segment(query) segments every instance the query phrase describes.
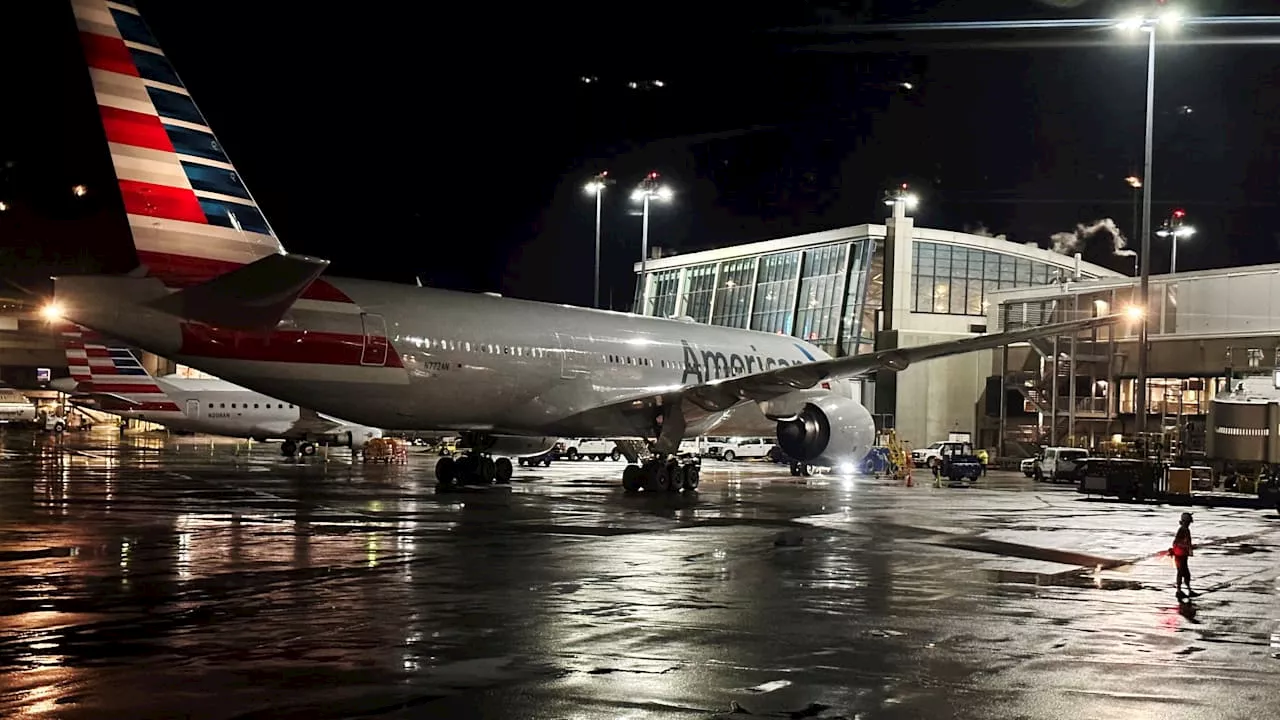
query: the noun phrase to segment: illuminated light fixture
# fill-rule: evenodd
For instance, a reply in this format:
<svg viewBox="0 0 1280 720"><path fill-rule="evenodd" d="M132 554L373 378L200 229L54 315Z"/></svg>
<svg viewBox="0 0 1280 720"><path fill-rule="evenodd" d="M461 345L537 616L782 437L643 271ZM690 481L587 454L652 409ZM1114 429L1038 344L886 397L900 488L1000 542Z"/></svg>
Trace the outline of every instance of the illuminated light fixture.
<svg viewBox="0 0 1280 720"><path fill-rule="evenodd" d="M1132 175L1125 178L1125 180L1131 188L1138 189L1142 187L1143 185L1141 178Z"/></svg>
<svg viewBox="0 0 1280 720"><path fill-rule="evenodd" d="M914 193L909 190L908 184L904 183L893 191L886 193L884 200L885 205L890 206L901 204L907 209L912 210L916 209L919 203L919 197Z"/></svg>
<svg viewBox="0 0 1280 720"><path fill-rule="evenodd" d="M585 184L584 189L588 194L595 194L601 192L608 186L613 184L613 180L608 177L608 171L602 171Z"/></svg>
<svg viewBox="0 0 1280 720"><path fill-rule="evenodd" d="M1135 305L1130 305L1125 308L1125 314L1130 320L1137 321L1142 319L1145 314L1142 307Z"/></svg>
<svg viewBox="0 0 1280 720"><path fill-rule="evenodd" d="M77 184L72 187L72 193L77 197L84 197L87 193L87 187L82 184Z"/></svg>
<svg viewBox="0 0 1280 720"><path fill-rule="evenodd" d="M48 322L54 322L61 321L64 315L64 311L61 305L56 302L49 302L40 309L41 316Z"/></svg>
<svg viewBox="0 0 1280 720"><path fill-rule="evenodd" d="M1142 29L1146 23L1146 18L1140 15L1134 15L1122 19L1117 23L1116 27L1121 30L1130 31L1136 31Z"/></svg>
<svg viewBox="0 0 1280 720"><path fill-rule="evenodd" d="M0 201L0 212L8 211L9 207L8 203L4 202L5 201Z"/></svg>

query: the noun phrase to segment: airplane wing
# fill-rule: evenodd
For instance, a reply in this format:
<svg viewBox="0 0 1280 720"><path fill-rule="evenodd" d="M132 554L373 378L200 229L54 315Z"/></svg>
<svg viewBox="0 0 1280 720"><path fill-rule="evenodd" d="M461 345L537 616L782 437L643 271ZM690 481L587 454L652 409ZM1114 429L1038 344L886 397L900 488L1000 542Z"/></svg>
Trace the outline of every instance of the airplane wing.
<svg viewBox="0 0 1280 720"><path fill-rule="evenodd" d="M336 432L341 428L350 426L350 424L306 408L300 408L300 418L291 425L287 434L312 435L324 435Z"/></svg>
<svg viewBox="0 0 1280 720"><path fill-rule="evenodd" d="M837 358L784 367L682 387L675 387L659 393L628 398L586 411L585 416L614 416L622 414L635 419L637 432L647 434L648 420L657 408L684 408L683 413L696 409L709 413L727 410L745 401L765 403L797 391L810 389L825 381L858 377L882 369L901 371L915 362L1005 346L1044 336L1073 333L1117 323L1123 318L1119 315L1110 315L985 335L921 346L897 348L861 355Z"/></svg>
<svg viewBox="0 0 1280 720"><path fill-rule="evenodd" d="M837 358L789 366L752 374L717 380L684 389L684 398L707 411L725 410L744 400L766 401L797 390L812 388L823 381L858 377L882 369L901 371L916 362L1005 346L1045 336L1067 334L1118 323L1122 318L1118 315L1103 316L1040 326L1028 329L983 335L921 346L888 349L867 354Z"/></svg>

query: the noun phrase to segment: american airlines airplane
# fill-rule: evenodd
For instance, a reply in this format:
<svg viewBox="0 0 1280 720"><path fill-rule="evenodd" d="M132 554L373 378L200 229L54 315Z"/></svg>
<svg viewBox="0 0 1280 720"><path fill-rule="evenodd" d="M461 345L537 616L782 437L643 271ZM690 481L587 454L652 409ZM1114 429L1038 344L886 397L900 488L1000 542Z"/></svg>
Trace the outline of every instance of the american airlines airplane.
<svg viewBox="0 0 1280 720"><path fill-rule="evenodd" d="M1115 315L839 359L792 337L622 313L386 283L321 276L328 262L286 252L131 1L70 0L139 262L128 276L66 276L55 278L56 299L67 319L260 392L370 426L462 432L472 452L460 458L441 458L435 472L443 488L459 482L509 481L513 467L506 456L541 453L562 436L639 438L651 442L651 457L630 454L621 482L628 491L693 489L699 482L698 466L675 458L681 438L713 434L777 437L781 448L799 463L837 466L861 460L875 440L872 415L854 398L849 378L922 361L1117 322Z"/></svg>
<svg viewBox="0 0 1280 720"><path fill-rule="evenodd" d="M179 432L196 432L259 440L284 439L280 452L287 457L316 454L316 444L348 446L356 453L371 439L383 436L381 430L347 423L246 389L220 379L186 378L175 375L154 378L127 347L106 347L91 333L72 326L62 331L72 386L64 389L72 394L72 402L92 400L99 409L127 418L153 422Z"/></svg>

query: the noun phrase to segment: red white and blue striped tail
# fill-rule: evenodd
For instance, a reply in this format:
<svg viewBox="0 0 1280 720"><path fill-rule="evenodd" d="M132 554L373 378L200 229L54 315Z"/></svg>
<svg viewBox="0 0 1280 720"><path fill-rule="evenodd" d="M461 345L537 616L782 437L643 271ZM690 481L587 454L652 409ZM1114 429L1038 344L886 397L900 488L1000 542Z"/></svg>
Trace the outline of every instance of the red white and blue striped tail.
<svg viewBox="0 0 1280 720"><path fill-rule="evenodd" d="M180 408L156 382L130 349L117 346L108 347L102 337L93 331L72 325L62 331L70 374L78 383L77 391L122 402L129 410L180 411Z"/></svg>
<svg viewBox="0 0 1280 720"><path fill-rule="evenodd" d="M183 288L198 284L283 249L260 210L131 0L71 0L80 38L140 264L169 287Z"/></svg>
<svg viewBox="0 0 1280 720"><path fill-rule="evenodd" d="M86 343L90 334L97 336L94 332L67 322L60 331L62 338L70 376L79 385L84 385L91 382L90 363Z"/></svg>

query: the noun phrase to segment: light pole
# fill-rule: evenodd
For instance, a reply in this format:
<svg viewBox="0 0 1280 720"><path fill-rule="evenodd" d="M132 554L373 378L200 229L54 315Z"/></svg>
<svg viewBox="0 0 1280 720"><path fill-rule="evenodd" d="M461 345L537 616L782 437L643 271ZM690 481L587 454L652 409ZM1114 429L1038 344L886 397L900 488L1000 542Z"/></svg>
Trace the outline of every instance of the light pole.
<svg viewBox="0 0 1280 720"><path fill-rule="evenodd" d="M1132 175L1125 178L1126 182L1133 190L1133 221L1131 227L1131 239L1137 239L1141 231L1139 226L1140 192L1143 186L1142 178ZM1137 277L1139 270L1138 255L1135 251L1134 256L1134 276Z"/></svg>
<svg viewBox="0 0 1280 720"><path fill-rule="evenodd" d="M1135 393L1135 409L1138 433L1145 433L1147 425L1147 377L1149 360L1148 337L1151 313L1149 307L1149 289L1151 234L1151 188L1152 170L1156 52L1156 37L1158 28L1164 27L1172 29L1177 27L1181 16L1169 7L1162 7L1158 15L1138 16L1127 19L1118 24L1119 29L1148 32L1148 47L1143 178L1145 186L1143 190L1139 288L1139 306L1144 312L1139 328L1138 366Z"/></svg>
<svg viewBox="0 0 1280 720"><path fill-rule="evenodd" d="M1170 274L1176 273L1177 248L1180 238L1189 237L1195 234L1195 227L1185 224L1186 210L1176 209L1160 230L1156 233L1159 237L1171 239L1171 257Z"/></svg>
<svg viewBox="0 0 1280 720"><path fill-rule="evenodd" d="M595 254L593 307L598 309L600 305L600 257L601 235L601 219L602 197L604 189L615 182L608 175L608 171L603 171L591 179L585 186L586 192L595 196Z"/></svg>
<svg viewBox="0 0 1280 720"><path fill-rule="evenodd" d="M644 288L647 282L646 269L648 250L649 207L652 199L667 201L671 199L672 193L669 187L661 184L658 172L649 172L631 195L632 201L642 201L642 249L640 278L641 288L640 302L644 301Z"/></svg>

